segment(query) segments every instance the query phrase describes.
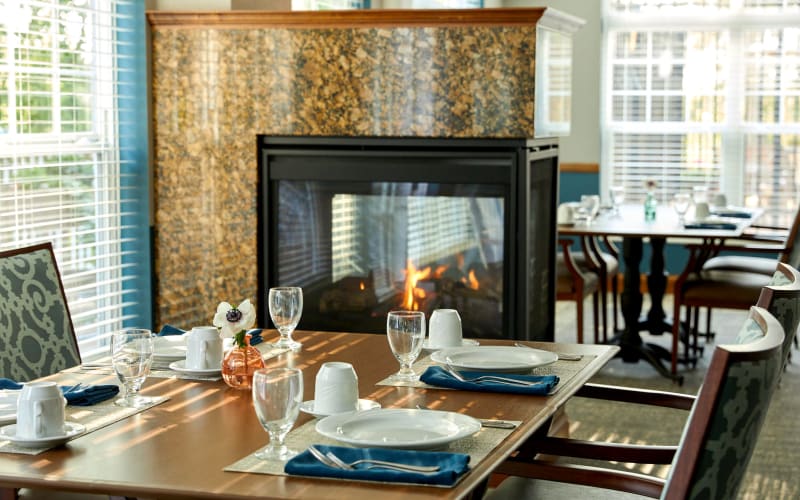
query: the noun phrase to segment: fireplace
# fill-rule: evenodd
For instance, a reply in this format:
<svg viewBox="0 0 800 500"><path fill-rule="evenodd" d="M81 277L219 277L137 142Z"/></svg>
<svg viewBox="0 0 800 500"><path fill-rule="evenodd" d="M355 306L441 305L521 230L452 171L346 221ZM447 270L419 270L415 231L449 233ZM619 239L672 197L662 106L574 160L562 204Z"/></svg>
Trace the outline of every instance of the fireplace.
<svg viewBox="0 0 800 500"><path fill-rule="evenodd" d="M304 289L304 313L298 329L384 333L387 311L399 308L421 310L428 316L436 308L454 308L460 312L465 337L553 340L554 316L555 214L557 179L557 144L551 140L291 137L259 136L259 296L264 297L269 286L298 285ZM268 324L267 318L261 317L258 324Z"/></svg>

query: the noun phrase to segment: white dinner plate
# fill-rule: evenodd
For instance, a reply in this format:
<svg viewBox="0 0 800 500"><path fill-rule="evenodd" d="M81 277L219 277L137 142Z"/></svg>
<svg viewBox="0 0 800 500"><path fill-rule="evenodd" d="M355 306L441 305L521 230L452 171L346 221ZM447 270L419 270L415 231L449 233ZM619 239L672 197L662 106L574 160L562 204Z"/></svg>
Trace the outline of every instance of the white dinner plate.
<svg viewBox="0 0 800 500"><path fill-rule="evenodd" d="M0 390L0 425L16 422L17 402L20 391L18 390Z"/></svg>
<svg viewBox="0 0 800 500"><path fill-rule="evenodd" d="M168 335L170 336L154 337L154 359L165 361L170 360L177 360L185 358L187 349L186 344L186 338L182 335Z"/></svg>
<svg viewBox="0 0 800 500"><path fill-rule="evenodd" d="M427 338L423 341L422 350L428 353L431 353L438 350L442 349L442 347L431 347L429 344L429 339ZM461 347L470 346L479 346L479 341L472 339L462 339Z"/></svg>
<svg viewBox="0 0 800 500"><path fill-rule="evenodd" d="M13 424L0 428L0 439L5 439L21 447L37 448L41 448L58 446L65 443L71 439L86 432L85 426L81 424L69 422L65 422L65 432L63 435L43 437L41 438L19 437L16 434L17 425Z"/></svg>
<svg viewBox="0 0 800 500"><path fill-rule="evenodd" d="M300 411L310 414L317 418L323 418L332 415L332 413L315 411L314 406L314 400L309 400L300 404ZM354 411L364 411L381 408L381 404L373 400L363 399L358 399L357 407ZM350 413L349 412L340 412L343 413Z"/></svg>
<svg viewBox="0 0 800 500"><path fill-rule="evenodd" d="M481 429L480 421L460 413L440 411L411 409L376 409L362 412L353 412L325 417L317 422L315 430L322 435L344 443L362 447L374 447L400 449L427 449L440 448L452 442L472 435Z"/></svg>
<svg viewBox="0 0 800 500"><path fill-rule="evenodd" d="M185 358L181 360L175 361L169 364L169 368L174 371L191 375L195 375L206 376L220 374L221 372L221 365L220 367L205 369L198 369L190 368L186 367L186 363Z"/></svg>
<svg viewBox="0 0 800 500"><path fill-rule="evenodd" d="M431 359L438 363L445 364L449 361L452 367L459 369L477 371L508 372L521 372L528 371L534 368L554 363L558 358L557 354L548 351L507 346L477 346L471 347L448 348L437 351L431 355Z"/></svg>

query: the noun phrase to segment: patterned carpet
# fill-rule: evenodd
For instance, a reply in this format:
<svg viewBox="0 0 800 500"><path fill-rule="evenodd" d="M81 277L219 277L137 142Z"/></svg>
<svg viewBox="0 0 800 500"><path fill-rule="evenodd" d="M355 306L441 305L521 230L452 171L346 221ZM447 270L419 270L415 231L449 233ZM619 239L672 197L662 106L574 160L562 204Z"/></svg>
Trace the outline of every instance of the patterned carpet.
<svg viewBox="0 0 800 500"><path fill-rule="evenodd" d="M795 351L794 361L784 374L779 388L774 397L755 452L749 466L738 497L744 499L800 499L800 475L797 471L800 463L800 434L795 416L800 415L800 351ZM567 406L572 436L581 439L649 444L678 444L688 412L628 405L577 398ZM713 343L705 349L704 355L694 370L683 368L685 379L684 385L680 387L658 375L654 369L645 363L630 364L614 358L592 382L696 394L701 384L713 350ZM746 316L746 311L714 311L712 329L718 334L715 343L731 342ZM575 308L572 302L558 302L556 313L556 341L575 342ZM633 464L617 464L626 469L666 477L668 466L644 466ZM668 335L654 336L644 333L645 341L660 344L668 348L672 338ZM586 339L592 337L589 312L584 331ZM665 310L671 310L671 297L665 301ZM586 310L591 312L591 303L587 301Z"/></svg>

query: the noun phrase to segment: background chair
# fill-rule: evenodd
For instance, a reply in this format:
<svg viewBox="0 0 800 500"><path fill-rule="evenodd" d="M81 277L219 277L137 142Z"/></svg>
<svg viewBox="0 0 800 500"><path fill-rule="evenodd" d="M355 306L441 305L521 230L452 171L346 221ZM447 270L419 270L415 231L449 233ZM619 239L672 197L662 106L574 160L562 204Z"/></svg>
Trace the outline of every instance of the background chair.
<svg viewBox="0 0 800 500"><path fill-rule="evenodd" d="M617 249L606 237L602 237L602 245L599 237L590 236L581 237L582 251L571 253L574 262L583 274L592 273L597 275L599 284L601 319L603 342L608 341L608 293L610 287L612 299L612 323L614 331L618 330L617 314L619 301L619 295L617 275L619 274L619 253Z"/></svg>
<svg viewBox="0 0 800 500"><path fill-rule="evenodd" d="M578 392L578 396L632 403L691 410L679 446L647 446L590 442L546 436L534 438L530 445L533 453L520 453L500 465L498 473L512 475L486 497L492 500L511 498L534 498L546 488L547 498L625 498L616 493L603 495L600 488L624 491L638 495L671 499L698 498L723 499L735 498L754 448L782 367L784 334L780 323L763 308L753 307L742 329L752 341L745 344L718 346L715 350L703 385L696 398L688 395L589 384ZM592 466L576 465L539 460L534 453L600 460L649 464L671 463L672 467L666 481L646 475ZM545 481L532 481L522 478L531 478Z"/></svg>
<svg viewBox="0 0 800 500"><path fill-rule="evenodd" d="M23 382L52 374L64 369L78 365L81 361L73 326L51 243L47 243L0 253L0 376Z"/></svg>
<svg viewBox="0 0 800 500"><path fill-rule="evenodd" d="M581 270L573 259L570 248L573 242L569 239L559 239L559 244L563 250L558 254L556 268L557 272L556 281L556 300L570 300L576 302L577 318L577 342L582 344L584 340L583 333L584 313L583 304L586 297L592 294L593 302L593 325L595 342L599 342L598 302L599 280L597 274Z"/></svg>

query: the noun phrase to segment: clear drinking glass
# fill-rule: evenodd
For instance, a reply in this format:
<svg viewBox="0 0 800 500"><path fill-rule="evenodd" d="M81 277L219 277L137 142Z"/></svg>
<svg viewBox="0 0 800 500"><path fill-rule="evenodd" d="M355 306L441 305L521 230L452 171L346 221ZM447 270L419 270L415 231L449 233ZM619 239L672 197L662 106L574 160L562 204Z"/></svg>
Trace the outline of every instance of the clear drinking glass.
<svg viewBox="0 0 800 500"><path fill-rule="evenodd" d="M625 193L624 186L619 185L615 185L610 187L610 198L612 205L614 214L617 215L620 213L620 206L624 201L625 197Z"/></svg>
<svg viewBox="0 0 800 500"><path fill-rule="evenodd" d="M675 193L673 201L673 206L675 210L679 217L679 221L682 225L685 221L685 216L688 210L692 200L692 196L688 193Z"/></svg>
<svg viewBox="0 0 800 500"><path fill-rule="evenodd" d="M596 218L599 212L600 204L600 195L581 195L581 205L585 208L587 216L587 222L591 223L590 222Z"/></svg>
<svg viewBox="0 0 800 500"><path fill-rule="evenodd" d="M276 287L270 289L268 295L268 307L270 316L276 328L280 334L280 339L272 345L276 347L297 350L301 348L301 343L292 339L291 335L297 326L301 317L303 308L303 295L301 287Z"/></svg>
<svg viewBox="0 0 800 500"><path fill-rule="evenodd" d="M114 402L119 406L139 408L151 404L155 398L142 396L138 393L150 372L154 353L154 344L152 332L146 329L124 329L114 334L112 338L112 366L123 387L124 393L123 397Z"/></svg>
<svg viewBox="0 0 800 500"><path fill-rule="evenodd" d="M389 311L387 319L387 338L393 354L400 363L401 368L392 378L400 380L413 381L419 379L411 367L421 351L426 332L426 323L424 313L419 311L401 311Z"/></svg>
<svg viewBox="0 0 800 500"><path fill-rule="evenodd" d="M285 461L296 455L298 451L289 449L285 444L285 438L297 419L304 392L302 370L294 368L278 368L276 369L259 369L254 373L252 387L253 404L259 421L262 426L269 434L269 443L265 448L255 453L256 457L265 460Z"/></svg>

